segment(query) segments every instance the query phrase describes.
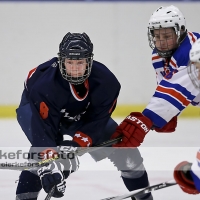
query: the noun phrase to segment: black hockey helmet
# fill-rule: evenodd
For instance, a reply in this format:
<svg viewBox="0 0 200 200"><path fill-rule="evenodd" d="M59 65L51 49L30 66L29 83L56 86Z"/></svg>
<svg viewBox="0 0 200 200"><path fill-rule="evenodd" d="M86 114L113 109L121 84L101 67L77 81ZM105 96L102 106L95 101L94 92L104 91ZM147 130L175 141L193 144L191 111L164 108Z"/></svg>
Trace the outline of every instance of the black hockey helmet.
<svg viewBox="0 0 200 200"><path fill-rule="evenodd" d="M64 37L62 41L59 46L59 51L58 55L60 71L61 71L62 77L72 84L76 85L81 84L90 76L91 72L92 65L93 59L93 45L89 37L86 33L72 33L68 32ZM87 67L83 76L75 77L70 76L72 75L67 74L66 68L64 64L66 58L70 60L79 60L86 59L87 65Z"/></svg>

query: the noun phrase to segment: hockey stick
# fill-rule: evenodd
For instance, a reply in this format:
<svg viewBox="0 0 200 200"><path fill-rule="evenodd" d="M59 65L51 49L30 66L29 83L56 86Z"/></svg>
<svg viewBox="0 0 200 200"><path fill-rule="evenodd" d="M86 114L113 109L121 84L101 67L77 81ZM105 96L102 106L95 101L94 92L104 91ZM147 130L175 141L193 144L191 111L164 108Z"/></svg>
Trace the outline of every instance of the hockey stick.
<svg viewBox="0 0 200 200"><path fill-rule="evenodd" d="M90 147L77 151L76 154L80 156L84 154L84 153L88 153L94 151L95 151L102 148L102 147L106 147L112 145L112 144L116 144L118 142L122 139L122 137L118 137L118 138L111 140L107 140L109 141L104 142L101 144L94 147ZM45 199L46 200L50 200L50 199L52 196L55 190L55 186L54 186L47 195Z"/></svg>
<svg viewBox="0 0 200 200"><path fill-rule="evenodd" d="M112 145L112 144L116 144L118 142L122 139L122 137L118 137L118 138L111 140L107 140L109 141L104 142L101 144L94 147L90 147L80 150L76 152L75 153L80 156L84 154L84 153L88 153L94 151L95 151L102 148L102 147L106 147ZM47 195L45 199L46 200L50 200L55 190L55 186L54 186Z"/></svg>
<svg viewBox="0 0 200 200"><path fill-rule="evenodd" d="M55 184L47 195L45 199L43 200L50 200L55 190Z"/></svg>
<svg viewBox="0 0 200 200"><path fill-rule="evenodd" d="M79 155L79 156L85 154L83 153L87 153L90 152L95 151L103 147L109 146L118 142L123 138L121 137L118 138L104 142L99 145L98 145L94 147L86 148L78 151L76 154ZM47 195L45 199L46 200L50 200L55 190L55 186L53 186L49 193Z"/></svg>
<svg viewBox="0 0 200 200"><path fill-rule="evenodd" d="M154 191L157 190L172 186L176 185L177 183L176 184L175 180L171 180L166 182L165 182L151 186L147 187L142 189L136 190L133 191L123 195L110 197L102 199L100 200L121 200L131 197L137 196L142 194L146 194Z"/></svg>
<svg viewBox="0 0 200 200"><path fill-rule="evenodd" d="M75 152L76 155L80 156L84 154L85 153L90 153L90 152L98 150L104 147L107 147L117 143L120 141L121 141L122 137L121 135L120 137L106 141L96 146L92 147L83 148Z"/></svg>
<svg viewBox="0 0 200 200"><path fill-rule="evenodd" d="M48 159L38 162L33 163L29 163L21 164L23 163L16 164L4 163L0 163L0 169L18 170L34 170L38 168L39 167L47 166L52 162L56 160L62 159L64 158L55 157L53 158ZM121 137L119 137L111 140L109 140L104 142L99 145L92 147L87 147L79 149L73 152L72 153L76 154L74 155L82 156L83 154L98 150L104 147L111 146L112 144L116 144L118 142L123 138Z"/></svg>

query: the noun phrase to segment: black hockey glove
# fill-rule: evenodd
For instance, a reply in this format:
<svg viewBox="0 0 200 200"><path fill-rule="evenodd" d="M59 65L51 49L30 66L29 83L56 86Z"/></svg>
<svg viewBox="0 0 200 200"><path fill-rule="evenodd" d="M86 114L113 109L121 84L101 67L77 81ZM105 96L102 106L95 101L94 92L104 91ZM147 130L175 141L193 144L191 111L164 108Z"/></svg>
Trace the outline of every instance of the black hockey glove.
<svg viewBox="0 0 200 200"><path fill-rule="evenodd" d="M40 177L42 186L46 193L49 193L51 189L55 184L56 187L53 196L54 197L60 197L64 196L64 194L66 186L66 182L64 181L65 177L63 172L64 168L63 164L59 162L54 161L54 162L47 167L41 167L37 172Z"/></svg>
<svg viewBox="0 0 200 200"><path fill-rule="evenodd" d="M53 186L57 186L55 188L54 194L51 196L59 198L64 196L65 188L66 188L66 184L65 180L70 174L78 169L79 163L78 159L76 155L70 152L70 153L66 151L64 152L60 152L59 157L60 158L56 160L51 163L47 166L40 167L37 171L38 176L40 177L42 186L46 193L49 193Z"/></svg>

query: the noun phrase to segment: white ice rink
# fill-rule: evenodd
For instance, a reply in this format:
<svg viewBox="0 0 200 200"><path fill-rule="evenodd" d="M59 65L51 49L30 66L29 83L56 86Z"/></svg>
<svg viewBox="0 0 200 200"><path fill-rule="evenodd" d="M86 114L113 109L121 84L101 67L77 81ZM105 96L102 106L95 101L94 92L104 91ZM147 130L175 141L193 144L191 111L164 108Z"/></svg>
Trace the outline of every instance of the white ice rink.
<svg viewBox="0 0 200 200"><path fill-rule="evenodd" d="M196 152L200 146L200 118L198 119L179 119L177 131L175 133L167 134L151 132L146 136L144 143L139 149L141 153L149 176L150 184L155 184L167 181L173 179L173 170L176 164L177 164L181 161L186 160L192 162L195 158ZM67 180L67 187L65 195L62 199L75 200L99 200L111 196L127 193L127 191L120 177L120 173L116 169L109 160L105 160L95 163L89 155L85 155L79 158L81 163L79 171L71 175ZM14 147L29 147L29 143L15 119L10 120L2 119L0 122L1 137L0 142L0 149L8 149ZM16 181L20 173L19 171L4 170L0 170L0 199L13 200L15 199L15 190L17 185ZM153 192L154 200L195 200L200 199L200 195L190 195L183 193L178 186L173 186L168 188ZM40 200L44 200L46 194L42 191L38 199ZM122 120L118 119L116 120L119 122ZM4 162L4 160L0 160L0 162ZM12 163L12 160L7 161Z"/></svg>

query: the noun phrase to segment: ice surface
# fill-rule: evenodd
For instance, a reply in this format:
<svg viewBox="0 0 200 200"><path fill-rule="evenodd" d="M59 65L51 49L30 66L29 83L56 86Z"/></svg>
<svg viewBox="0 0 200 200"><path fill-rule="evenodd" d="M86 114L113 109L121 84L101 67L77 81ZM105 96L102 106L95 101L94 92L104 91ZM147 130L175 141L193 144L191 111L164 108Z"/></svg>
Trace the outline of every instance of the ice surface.
<svg viewBox="0 0 200 200"><path fill-rule="evenodd" d="M141 153L149 176L150 184L155 184L167 181L173 179L173 170L176 164L177 164L181 161L186 160L192 162L195 158L196 152L200 146L200 119L179 119L177 131L174 133L165 134L152 132L148 133L143 144L140 148ZM80 156L80 163L81 163L79 171L71 175L67 180L67 189L64 197L59 199L88 200L99 200L111 196L120 195L126 193L127 191L120 177L120 174L108 159L103 160L97 163L88 155ZM29 147L30 145L15 119L0 119L1 134L0 145L1 149L12 149L13 147L22 148ZM20 172L18 171L4 170L0 170L0 199L9 199L7 200L15 199L15 192L17 184L14 182L18 179ZM200 195L190 195L183 193L178 186L173 186L168 188L153 192L154 200L195 200L200 199ZM46 194L43 190L39 196L38 200L44 200ZM119 123L122 119L116 119ZM5 162L3 158L0 162Z"/></svg>

